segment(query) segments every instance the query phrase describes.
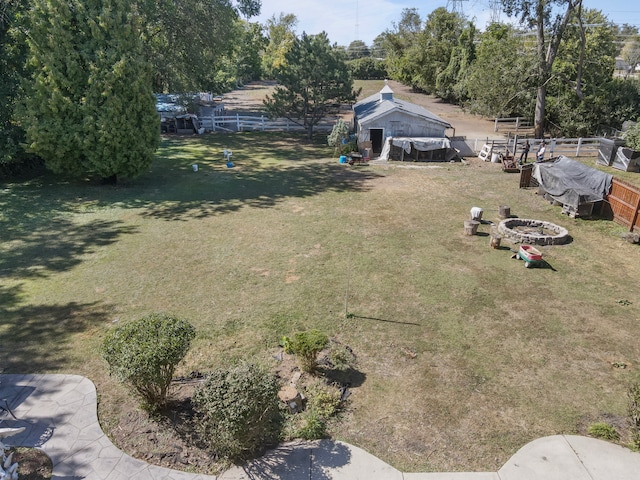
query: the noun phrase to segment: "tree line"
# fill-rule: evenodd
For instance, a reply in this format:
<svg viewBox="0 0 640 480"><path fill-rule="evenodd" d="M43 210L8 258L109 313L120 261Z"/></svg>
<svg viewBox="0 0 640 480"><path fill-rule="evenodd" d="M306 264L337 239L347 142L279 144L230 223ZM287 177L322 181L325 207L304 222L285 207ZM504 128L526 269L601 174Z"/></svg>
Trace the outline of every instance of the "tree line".
<svg viewBox="0 0 640 480"><path fill-rule="evenodd" d="M456 13L438 7L422 22L416 9L405 9L399 22L376 38L374 44L385 53L384 62L390 77L464 107L474 113L495 117L523 116L535 121L535 135L574 136L596 135L609 128L620 129L624 121L636 119L640 114L640 91L638 81L630 76L618 77L614 75L616 57L621 56L627 61L631 72L639 64L640 40L637 28L628 26L619 27L610 22L601 11L583 8L580 0L532 1L502 0L507 13L520 19L520 27L495 22L480 33L474 24Z"/></svg>
<svg viewBox="0 0 640 480"><path fill-rule="evenodd" d="M496 23L482 31L462 15L439 7L422 19L416 9L403 9L402 16L368 46L358 39L346 47L331 44L326 34L296 35L297 18L292 14L274 15L263 25L249 20L260 13L261 0L3 0L0 11L0 168L40 156L54 172L116 180L117 176L134 176L148 168L159 138L153 93L208 91L219 94L247 81L263 78L279 80L281 86L265 105L271 113L296 118L312 135L313 122L336 103L355 99L352 78L390 78L464 107L471 112L489 116L523 116L535 121L535 136L592 136L608 128L619 129L626 120L636 120L640 115L640 86L632 71L640 64L640 38L637 27L613 25L601 11L582 7L582 0L501 0L505 12L520 21L518 26ZM623 57L628 67L621 77L614 75L616 57Z"/></svg>

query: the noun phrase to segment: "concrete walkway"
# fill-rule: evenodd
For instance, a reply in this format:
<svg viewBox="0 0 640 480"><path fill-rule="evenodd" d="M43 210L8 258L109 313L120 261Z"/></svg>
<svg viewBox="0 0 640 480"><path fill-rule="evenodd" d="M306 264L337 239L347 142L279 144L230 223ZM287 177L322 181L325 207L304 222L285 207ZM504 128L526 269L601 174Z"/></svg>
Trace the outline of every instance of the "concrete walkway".
<svg viewBox="0 0 640 480"><path fill-rule="evenodd" d="M359 448L345 443L327 440L286 444L270 451L264 456L241 467L234 467L217 477L221 480L361 480L636 480L640 479L640 454L607 442L580 436L557 435L536 440L523 447L497 472L465 473L402 473ZM16 421L6 413L2 417L1 427L27 427L24 432L8 439L8 444L41 448L53 461L53 480L126 480L203 480L216 478L212 476L192 474L154 466L133 458L118 450L103 433L97 420L97 395L93 383L86 378L74 375L0 375L0 406L9 406L16 416Z"/></svg>

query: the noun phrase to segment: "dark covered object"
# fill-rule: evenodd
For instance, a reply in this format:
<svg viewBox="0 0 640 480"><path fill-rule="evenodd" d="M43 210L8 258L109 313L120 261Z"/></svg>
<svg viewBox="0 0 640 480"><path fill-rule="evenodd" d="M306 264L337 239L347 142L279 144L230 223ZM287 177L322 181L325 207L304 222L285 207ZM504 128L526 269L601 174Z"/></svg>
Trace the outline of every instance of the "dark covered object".
<svg viewBox="0 0 640 480"><path fill-rule="evenodd" d="M555 200L563 204L577 209L579 205L591 202L601 201L609 193L612 182L612 175L600 171L573 160L565 156L561 156L551 161L534 164L532 175L546 192Z"/></svg>
<svg viewBox="0 0 640 480"><path fill-rule="evenodd" d="M633 172L640 172L640 152L635 150L623 147L619 147L617 151L612 163L611 166L619 170Z"/></svg>

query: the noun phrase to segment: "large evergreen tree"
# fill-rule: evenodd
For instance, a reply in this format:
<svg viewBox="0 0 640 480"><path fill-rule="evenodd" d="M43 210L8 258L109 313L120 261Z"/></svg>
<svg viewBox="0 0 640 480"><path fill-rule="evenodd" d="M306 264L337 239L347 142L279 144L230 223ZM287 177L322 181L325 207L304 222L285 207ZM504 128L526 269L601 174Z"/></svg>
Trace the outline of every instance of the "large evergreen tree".
<svg viewBox="0 0 640 480"><path fill-rule="evenodd" d="M21 37L19 28L24 12L27 8L27 0L1 0L0 5L0 167L16 162L22 151L20 145L24 138L24 133L21 127L16 121L14 114L20 97L20 81L24 71L24 64L26 52L25 44L17 37Z"/></svg>
<svg viewBox="0 0 640 480"><path fill-rule="evenodd" d="M31 149L45 160L47 167L57 173L116 180L118 176L133 177L149 168L159 139L159 121L152 92L151 71L143 56L137 15L129 0L33 0L29 29L30 64L33 68L34 75L27 98L27 137Z"/></svg>
<svg viewBox="0 0 640 480"><path fill-rule="evenodd" d="M265 100L265 106L271 117L286 117L305 127L309 140L312 139L314 126L337 104L355 101L358 92L354 91L352 78L341 52L331 46L326 34L326 32L315 35L302 34L301 38L297 39L286 55L286 64L278 72L279 85L271 96Z"/></svg>

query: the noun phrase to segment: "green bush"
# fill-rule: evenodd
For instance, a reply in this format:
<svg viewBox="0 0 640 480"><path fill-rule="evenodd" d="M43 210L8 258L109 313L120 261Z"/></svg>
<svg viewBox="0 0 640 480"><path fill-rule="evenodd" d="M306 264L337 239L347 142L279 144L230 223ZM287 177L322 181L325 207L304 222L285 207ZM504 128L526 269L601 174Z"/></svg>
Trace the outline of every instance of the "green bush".
<svg viewBox="0 0 640 480"><path fill-rule="evenodd" d="M307 440L317 440L327 437L326 424L326 419L321 416L317 411L309 410L303 413L301 419L302 424L295 432L295 437Z"/></svg>
<svg viewBox="0 0 640 480"><path fill-rule="evenodd" d="M593 424L588 427L588 434L594 437L605 440L616 441L620 438L618 433L614 426L604 422L598 422Z"/></svg>
<svg viewBox="0 0 640 480"><path fill-rule="evenodd" d="M201 386L194 392L193 399L194 408L199 417L198 424L199 433L212 452L223 458L233 461L241 461L261 452L268 445L278 440L282 426L282 417L279 400L277 396L280 386L278 379L263 367L250 363L242 363L234 367L213 372Z"/></svg>
<svg viewBox="0 0 640 480"><path fill-rule="evenodd" d="M623 134L623 138L625 142L628 147L636 150L640 150L640 121L631 125L629 129Z"/></svg>
<svg viewBox="0 0 640 480"><path fill-rule="evenodd" d="M339 389L332 385L327 385L318 380L307 385L304 392L307 399L306 410L298 415L293 420L296 424L293 430L293 436L307 440L313 440L327 437L327 423L337 412L341 403L341 393Z"/></svg>
<svg viewBox="0 0 640 480"><path fill-rule="evenodd" d="M282 341L284 349L287 353L291 353L295 355L298 361L299 366L304 372L313 373L317 366L316 361L318 353L325 347L328 341L327 335L316 329L313 329L308 331L295 333L293 338L283 337Z"/></svg>
<svg viewBox="0 0 640 480"><path fill-rule="evenodd" d="M356 139L350 135L350 126L341 119L338 119L335 125L333 126L332 131L327 137L327 144L334 147L334 153L338 155L345 155L353 152L357 152L358 148Z"/></svg>
<svg viewBox="0 0 640 480"><path fill-rule="evenodd" d="M338 370L346 370L354 366L356 358L352 351L347 347L335 341L332 341L329 349L329 359L333 367Z"/></svg>
<svg viewBox="0 0 640 480"><path fill-rule="evenodd" d="M109 332L102 345L102 354L109 366L109 371L121 381L131 386L142 399L143 407L153 410L165 407L168 389L176 366L185 356L195 335L195 328L187 322L166 314L152 314L118 327Z"/></svg>

